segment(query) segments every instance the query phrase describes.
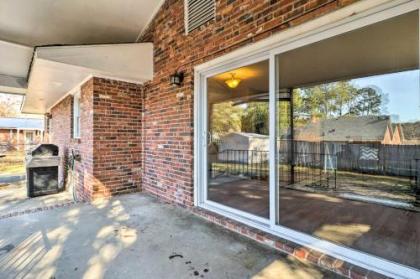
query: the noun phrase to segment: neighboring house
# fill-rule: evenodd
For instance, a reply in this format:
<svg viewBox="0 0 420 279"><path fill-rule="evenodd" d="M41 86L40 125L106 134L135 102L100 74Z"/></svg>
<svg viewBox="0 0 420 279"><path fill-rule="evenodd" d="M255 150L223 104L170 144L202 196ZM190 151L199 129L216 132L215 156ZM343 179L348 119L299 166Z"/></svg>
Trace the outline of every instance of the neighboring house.
<svg viewBox="0 0 420 279"><path fill-rule="evenodd" d="M47 114L49 142L59 145L64 170L70 154L78 152L80 160L74 162L74 185L79 199L89 200L138 191L149 193L167 202L180 205L209 220L248 237L351 278L385 278L379 272L389 277L406 278L420 278L418 255L419 239L415 234L419 224L418 212L393 214L385 206L298 192L285 197L277 182L275 160L270 160L270 179L261 187L264 197L251 193L261 180L238 191L253 201L243 200L241 204L265 203L270 214L264 217L208 200L208 163L207 159L209 107L206 85L214 75L218 86L226 89L217 96L241 94L246 95L270 93L270 131L276 131L276 102L292 102L291 89L345 79L358 78L418 69L418 30L420 2L416 0L336 0L326 1L308 0L262 1L165 0L161 6L147 10L149 20L143 29L108 22L119 33L132 28L137 32L114 41L108 37L96 42L111 41L120 44L84 45L65 36L69 45L40 47L30 50L31 65L27 79L28 86L22 112ZM295 135L303 141L364 142L399 145L401 141L400 129L393 129L387 117L327 119L323 125L310 125ZM238 134L232 142L239 138L238 148L252 148L252 142L265 147L256 136ZM87 33L78 38L95 38L87 26ZM275 134L270 132L271 142L275 142ZM393 237L397 238L391 245L387 244ZM224 198L235 198L237 193ZM155 1L137 1L150 4ZM65 171L60 179L66 180ZM52 44L50 38L44 45ZM278 155L270 153L272 159Z"/></svg>
<svg viewBox="0 0 420 279"><path fill-rule="evenodd" d="M394 129L389 116L343 116L337 118L313 121L303 127L295 129L294 140L300 141L334 143L356 143L391 144L402 144L401 128L396 124Z"/></svg>
<svg viewBox="0 0 420 279"><path fill-rule="evenodd" d="M34 118L13 118L0 118L0 145L5 149L13 149L22 150L30 147L41 142L43 140L44 128L44 119Z"/></svg>
<svg viewBox="0 0 420 279"><path fill-rule="evenodd" d="M392 163L386 160L379 161L382 158L390 158L389 153L394 152L391 150L403 150L405 142L401 124L392 124L389 116L341 116L343 117L321 120L315 120L304 126L295 130L294 139L298 142L295 144L298 154L298 158L303 153L311 152L318 147L323 156L323 165L324 169L352 170L366 170L379 172ZM402 152L393 154L393 162L401 161ZM357 166L354 162L358 162Z"/></svg>
<svg viewBox="0 0 420 279"><path fill-rule="evenodd" d="M419 145L420 143L420 122L413 122L411 123L402 123L400 129L401 129L403 133L401 134L403 135L402 140L404 144L411 145Z"/></svg>

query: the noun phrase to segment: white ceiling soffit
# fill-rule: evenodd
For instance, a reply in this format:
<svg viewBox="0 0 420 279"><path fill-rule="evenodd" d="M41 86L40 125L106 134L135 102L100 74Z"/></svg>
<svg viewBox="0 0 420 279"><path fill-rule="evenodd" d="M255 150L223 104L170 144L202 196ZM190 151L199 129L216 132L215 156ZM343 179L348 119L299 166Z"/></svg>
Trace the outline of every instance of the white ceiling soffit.
<svg viewBox="0 0 420 279"><path fill-rule="evenodd" d="M131 44L95 45L51 47L47 47L37 48L32 65L28 86L28 90L22 108L22 112L27 113L44 113L70 91L90 76L100 76L137 83L142 83L152 79L153 75L153 45L150 43L134 43Z"/></svg>
<svg viewBox="0 0 420 279"><path fill-rule="evenodd" d="M7 75L15 77L26 77L28 70L29 65L32 58L33 48L3 41L0 41L0 75Z"/></svg>
<svg viewBox="0 0 420 279"><path fill-rule="evenodd" d="M10 93L15 94L26 94L26 78L28 71L29 65L32 58L33 48L20 45L3 41L0 41L0 92Z"/></svg>
<svg viewBox="0 0 420 279"><path fill-rule="evenodd" d="M6 75L0 75L0 93L17 94L22 95L26 94L27 90L27 85L26 78L14 77Z"/></svg>
<svg viewBox="0 0 420 279"><path fill-rule="evenodd" d="M28 46L36 46L58 44L65 45L127 43L135 42L140 32L145 29L147 25L162 4L163 0L67 0L0 0L0 39Z"/></svg>
<svg viewBox="0 0 420 279"><path fill-rule="evenodd" d="M34 46L59 45L113 44L118 43L133 43L137 41L164 1L160 0L72 0L65 1L52 0L0 0L0 76L0 92L24 94L26 85L21 83L26 80Z"/></svg>

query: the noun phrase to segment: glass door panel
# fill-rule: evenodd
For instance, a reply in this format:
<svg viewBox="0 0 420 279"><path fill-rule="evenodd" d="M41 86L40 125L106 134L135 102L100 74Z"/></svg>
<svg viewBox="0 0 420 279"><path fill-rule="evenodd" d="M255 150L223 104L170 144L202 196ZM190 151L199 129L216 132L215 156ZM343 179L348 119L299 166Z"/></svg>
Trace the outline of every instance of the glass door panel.
<svg viewBox="0 0 420 279"><path fill-rule="evenodd" d="M419 30L419 15L417 11L399 16L280 54L276 56L276 93L277 115L276 119L277 161L277 223L285 227L399 263L420 269L419 246L420 220L420 113Z"/></svg>
<svg viewBox="0 0 420 279"><path fill-rule="evenodd" d="M207 81L208 126L207 163L207 198L210 201L263 218L269 218L269 71L268 59L260 62L252 64L209 77Z"/></svg>

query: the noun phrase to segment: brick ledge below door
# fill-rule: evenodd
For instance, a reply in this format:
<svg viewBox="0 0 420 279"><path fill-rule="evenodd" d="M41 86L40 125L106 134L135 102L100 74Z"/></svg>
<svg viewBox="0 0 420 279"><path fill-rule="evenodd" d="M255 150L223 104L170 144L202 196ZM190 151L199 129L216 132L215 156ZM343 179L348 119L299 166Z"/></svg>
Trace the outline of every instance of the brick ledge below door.
<svg viewBox="0 0 420 279"><path fill-rule="evenodd" d="M301 245L292 242L267 233L238 222L218 214L196 207L194 207L192 211L194 214L220 226L254 240L258 242L269 246L277 250L295 257L300 260L304 260L348 278L357 279L378 279L391 278L386 276L349 263Z"/></svg>

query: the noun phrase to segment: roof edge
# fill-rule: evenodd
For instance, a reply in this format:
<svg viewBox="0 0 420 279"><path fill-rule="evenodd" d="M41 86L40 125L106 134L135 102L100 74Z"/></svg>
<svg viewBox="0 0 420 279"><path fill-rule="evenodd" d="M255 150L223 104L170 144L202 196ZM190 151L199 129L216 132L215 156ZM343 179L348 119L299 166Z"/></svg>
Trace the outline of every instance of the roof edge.
<svg viewBox="0 0 420 279"><path fill-rule="evenodd" d="M165 0L160 0L159 4L157 6L153 12L152 12L150 17L144 26L140 31L134 42L137 43L139 42L139 40L146 31L150 26L153 21L160 10L165 2L167 1Z"/></svg>

